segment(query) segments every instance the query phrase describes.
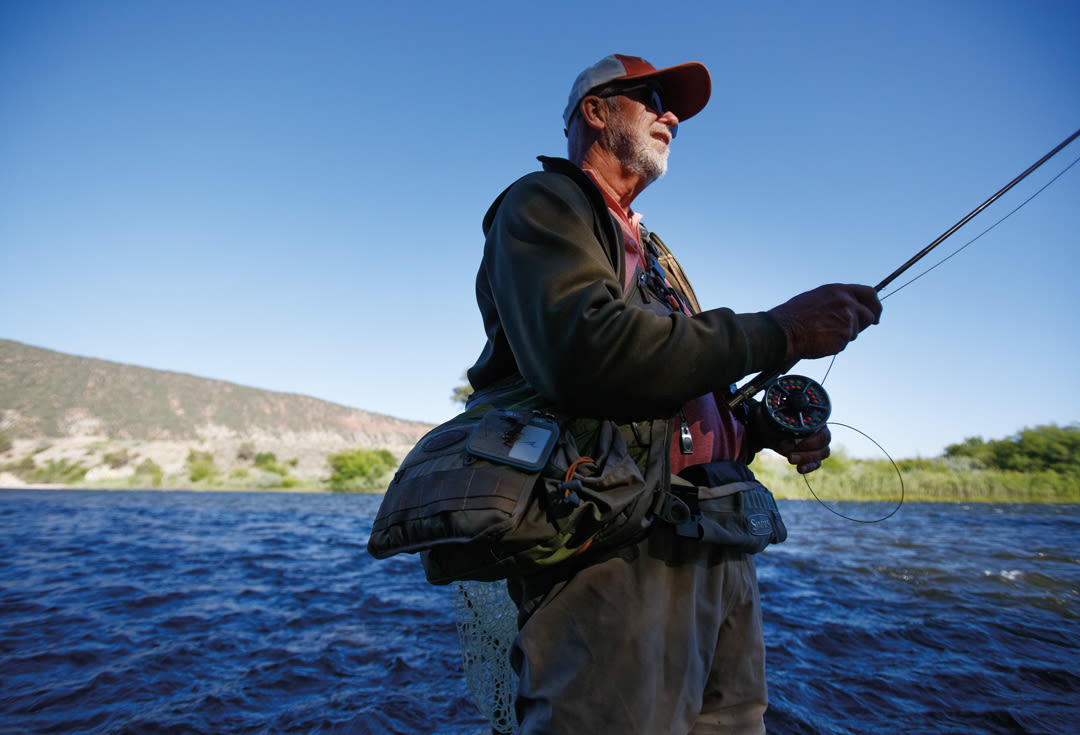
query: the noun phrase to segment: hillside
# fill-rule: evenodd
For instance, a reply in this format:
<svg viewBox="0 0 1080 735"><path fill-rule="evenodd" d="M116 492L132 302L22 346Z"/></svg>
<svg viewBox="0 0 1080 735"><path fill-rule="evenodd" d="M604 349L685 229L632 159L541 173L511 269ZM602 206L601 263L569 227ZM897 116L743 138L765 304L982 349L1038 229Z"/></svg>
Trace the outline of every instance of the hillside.
<svg viewBox="0 0 1080 735"><path fill-rule="evenodd" d="M257 452L272 452L283 462L294 460L293 475L312 480L326 473L326 454L356 448L387 449L399 459L431 425L351 408L305 396L262 390L227 382L60 353L7 340L0 340L0 429L12 442L12 447L0 456L0 466L8 465L30 454L37 465L65 460L90 468L87 481L121 479L132 474L138 458L150 458L168 475L181 474L189 451L210 452L224 471L233 470L243 446L254 447ZM116 468L118 455L129 459ZM13 484L6 475L0 485Z"/></svg>

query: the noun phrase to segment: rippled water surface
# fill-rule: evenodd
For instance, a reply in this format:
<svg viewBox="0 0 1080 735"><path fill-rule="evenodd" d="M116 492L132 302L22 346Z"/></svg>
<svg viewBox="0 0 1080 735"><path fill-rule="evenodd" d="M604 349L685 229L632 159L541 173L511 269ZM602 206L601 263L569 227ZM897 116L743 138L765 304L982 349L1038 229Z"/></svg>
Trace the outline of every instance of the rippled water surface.
<svg viewBox="0 0 1080 735"><path fill-rule="evenodd" d="M269 732L467 734L487 732L462 679L450 589L428 586L413 556L378 562L367 556L364 545L380 497L275 493L0 491L0 732L222 733ZM1080 707L1077 642L1080 638L1080 511L1077 506L909 505L884 524L863 525L841 520L814 503L781 503L791 538L759 557L773 704L766 718L772 733L1075 733ZM846 504L849 514L880 515L881 507Z"/></svg>

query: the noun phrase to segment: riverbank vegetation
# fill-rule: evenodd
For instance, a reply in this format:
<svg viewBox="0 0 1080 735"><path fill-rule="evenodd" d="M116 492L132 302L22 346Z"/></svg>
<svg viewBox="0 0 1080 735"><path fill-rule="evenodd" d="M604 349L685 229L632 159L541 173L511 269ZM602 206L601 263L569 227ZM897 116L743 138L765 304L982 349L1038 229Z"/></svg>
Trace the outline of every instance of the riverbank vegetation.
<svg viewBox="0 0 1080 735"><path fill-rule="evenodd" d="M307 467L298 469L301 461L294 457L285 460L250 441L229 445L208 443L195 448L176 442L153 446L149 443L130 440L104 440L76 441L61 439L22 440L18 443L0 431L0 487L65 487L98 489L279 490L354 492L382 492L397 464L395 456L386 449L359 449L321 454L321 467L306 447Z"/></svg>
<svg viewBox="0 0 1080 735"><path fill-rule="evenodd" d="M1061 427L1050 425L1026 429L1006 439L986 441L981 438L970 438L961 443L948 446L943 456L930 459L904 459L896 461L854 459L839 451L823 463L822 468L804 477L782 462L759 457L752 466L758 478L780 498L811 498L815 495L824 500L899 501L902 492L906 501L953 502L1080 502L1080 426Z"/></svg>
<svg viewBox="0 0 1080 735"><path fill-rule="evenodd" d="M804 478L777 456L761 455L751 466L757 476L778 498L875 501L898 502L902 494L906 501L957 502L1080 502L1080 425L1027 428L1013 436L998 440L971 438L947 447L942 457L891 460L852 458L839 449L816 471ZM353 492L383 492L398 461L388 450L359 448L326 455L325 473L318 477L295 477L296 459L282 460L249 442L240 445L232 458L204 450L189 450L182 470L167 473L159 464L129 448L104 451L93 467L79 458L40 459L34 451L15 457L11 440L0 431L0 473L8 473L24 484L119 489L275 490ZM90 470L110 469L114 475L102 478Z"/></svg>

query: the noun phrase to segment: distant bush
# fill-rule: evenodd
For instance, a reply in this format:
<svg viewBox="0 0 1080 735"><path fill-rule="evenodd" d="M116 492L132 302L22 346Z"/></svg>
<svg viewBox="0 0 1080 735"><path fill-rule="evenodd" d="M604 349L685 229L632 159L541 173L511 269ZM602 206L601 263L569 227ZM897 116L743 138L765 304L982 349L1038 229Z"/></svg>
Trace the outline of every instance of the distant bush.
<svg viewBox="0 0 1080 735"><path fill-rule="evenodd" d="M3 469L14 474L25 482L32 482L36 466L34 460L31 455L27 455L15 462L5 465Z"/></svg>
<svg viewBox="0 0 1080 735"><path fill-rule="evenodd" d="M397 464L396 458L387 450L358 449L329 455L327 459L331 469L329 484L334 491L343 491L369 489L374 488L384 481Z"/></svg>
<svg viewBox="0 0 1080 735"><path fill-rule="evenodd" d="M190 480L194 482L206 481L209 482L215 479L219 473L212 453L204 451L189 450L189 454L186 461Z"/></svg>
<svg viewBox="0 0 1080 735"><path fill-rule="evenodd" d="M240 461L250 462L256 458L256 450L253 442L244 442L238 447L236 457Z"/></svg>
<svg viewBox="0 0 1080 735"><path fill-rule="evenodd" d="M254 459L254 464L261 472L257 479L257 486L266 488L279 487L289 488L297 486L297 480L290 475L290 469L298 465L298 459L292 459L280 464L273 452L263 452L256 455Z"/></svg>
<svg viewBox="0 0 1080 735"><path fill-rule="evenodd" d="M467 371L462 373L462 378L463 383L456 386L452 389L451 399L455 402L466 405L469 398L472 394L474 390L468 379Z"/></svg>
<svg viewBox="0 0 1080 735"><path fill-rule="evenodd" d="M4 453L10 450L13 445L13 441L10 437L6 432L0 431L0 454Z"/></svg>
<svg viewBox="0 0 1080 735"><path fill-rule="evenodd" d="M44 467L37 468L33 474L33 482L45 484L73 484L83 480L88 470L78 462L71 463L65 458L58 460L49 460Z"/></svg>
<svg viewBox="0 0 1080 735"><path fill-rule="evenodd" d="M148 484L155 488L159 488L163 480L163 472L162 468L150 459L146 458L135 467L135 472L130 481L131 487L143 487Z"/></svg>
<svg viewBox="0 0 1080 735"><path fill-rule="evenodd" d="M915 471L930 472L946 472L950 471L950 465L944 458L924 458L918 457L913 459L903 459L897 460L897 465L902 472L911 472Z"/></svg>
<svg viewBox="0 0 1080 735"><path fill-rule="evenodd" d="M116 453L108 453L103 456L103 461L112 469L118 469L127 465L132 460L126 448Z"/></svg>

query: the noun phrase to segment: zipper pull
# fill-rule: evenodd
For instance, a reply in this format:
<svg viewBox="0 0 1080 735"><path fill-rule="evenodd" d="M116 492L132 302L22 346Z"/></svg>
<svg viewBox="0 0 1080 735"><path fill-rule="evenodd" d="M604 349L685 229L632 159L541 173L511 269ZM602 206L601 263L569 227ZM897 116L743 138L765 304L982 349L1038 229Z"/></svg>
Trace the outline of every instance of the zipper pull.
<svg viewBox="0 0 1080 735"><path fill-rule="evenodd" d="M682 455L689 455L693 454L693 440L691 432L686 419L685 411L680 409L681 422L680 433L680 451Z"/></svg>

